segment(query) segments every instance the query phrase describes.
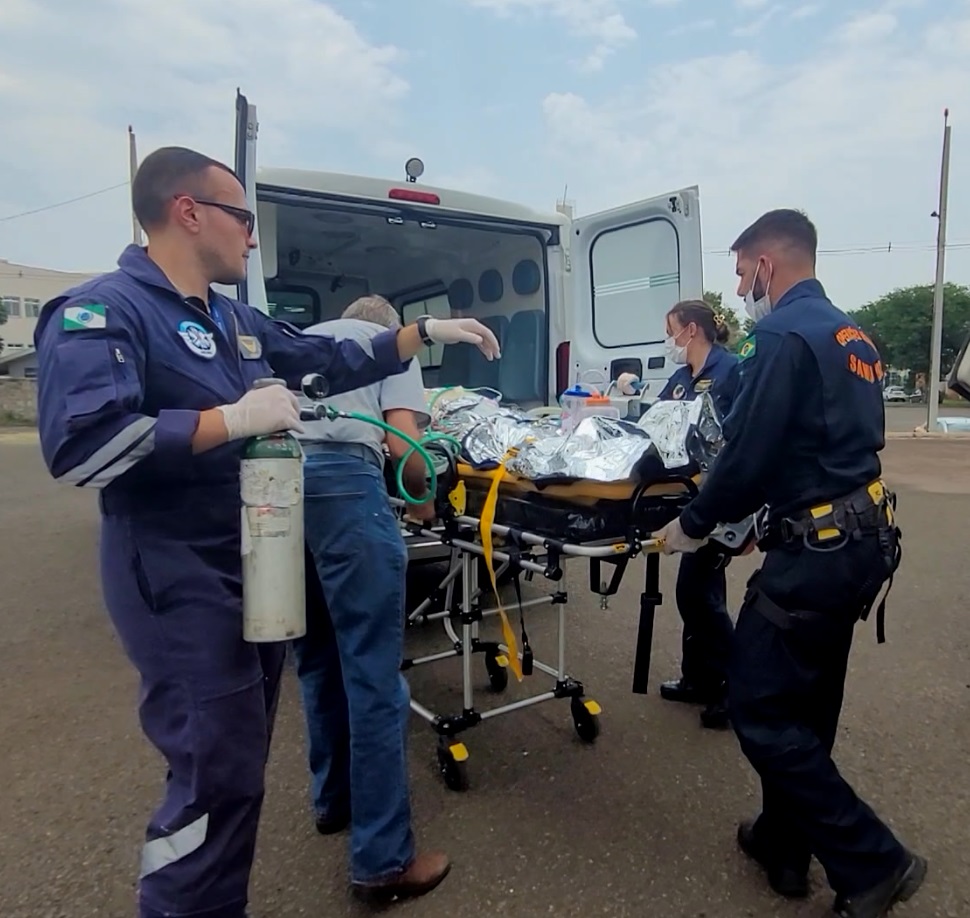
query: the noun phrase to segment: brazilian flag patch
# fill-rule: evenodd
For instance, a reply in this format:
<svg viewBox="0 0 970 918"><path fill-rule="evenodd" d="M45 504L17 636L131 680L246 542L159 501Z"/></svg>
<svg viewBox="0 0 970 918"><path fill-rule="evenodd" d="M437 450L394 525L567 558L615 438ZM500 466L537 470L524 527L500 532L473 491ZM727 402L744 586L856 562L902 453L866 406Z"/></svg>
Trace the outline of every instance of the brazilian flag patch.
<svg viewBox="0 0 970 918"><path fill-rule="evenodd" d="M739 347L738 352L739 359L742 360L748 359L754 355L756 351L756 343L754 335L751 335L742 342Z"/></svg>
<svg viewBox="0 0 970 918"><path fill-rule="evenodd" d="M82 306L70 306L65 309L63 315L63 330L68 331L74 331L86 329L102 329L106 327L106 306L102 304L91 304Z"/></svg>

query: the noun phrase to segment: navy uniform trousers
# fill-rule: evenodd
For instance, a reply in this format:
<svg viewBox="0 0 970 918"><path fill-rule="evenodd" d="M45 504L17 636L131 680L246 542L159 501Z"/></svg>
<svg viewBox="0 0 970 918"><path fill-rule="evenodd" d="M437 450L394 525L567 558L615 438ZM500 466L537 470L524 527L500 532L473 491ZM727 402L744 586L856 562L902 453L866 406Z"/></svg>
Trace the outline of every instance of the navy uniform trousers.
<svg viewBox="0 0 970 918"><path fill-rule="evenodd" d="M882 553L877 536L871 533L836 550L810 550L801 545L768 550L762 567L751 579L738 617L728 683L732 722L742 750L762 780L763 808L754 832L777 856L778 864L805 874L813 854L824 868L830 887L848 897L873 887L901 864L906 853L897 838L845 781L831 758L843 701L844 684L855 624L884 581ZM774 621L779 610L790 617L784 628ZM875 571L875 580L864 585L869 571Z"/></svg>
<svg viewBox="0 0 970 918"><path fill-rule="evenodd" d="M720 697L725 687L734 626L727 609L726 564L722 562L722 553L713 545L706 545L693 552L681 555L676 583L676 602L683 623L681 668L684 680L713 698Z"/></svg>
<svg viewBox="0 0 970 918"><path fill-rule="evenodd" d="M210 487L198 495L206 509L193 517L186 507L103 515L100 565L106 605L126 652L141 676L140 717L144 733L169 763L164 800L149 822L140 875L140 918L245 918L248 884L264 790L264 768L267 760L285 651L285 644L254 645L242 639L242 592L238 518L240 501L233 487L225 500Z"/></svg>

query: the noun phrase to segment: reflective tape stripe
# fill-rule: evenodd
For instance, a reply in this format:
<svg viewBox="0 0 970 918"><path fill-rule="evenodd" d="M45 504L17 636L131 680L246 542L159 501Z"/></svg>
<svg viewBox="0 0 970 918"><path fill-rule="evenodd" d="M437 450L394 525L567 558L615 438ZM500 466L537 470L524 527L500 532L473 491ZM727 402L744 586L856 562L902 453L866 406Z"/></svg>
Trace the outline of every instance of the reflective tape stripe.
<svg viewBox="0 0 970 918"><path fill-rule="evenodd" d="M140 879L145 877L189 855L201 847L206 837L209 818L209 814L205 814L198 819L170 835L152 840L144 845L142 854Z"/></svg>
<svg viewBox="0 0 970 918"><path fill-rule="evenodd" d="M123 429L85 461L70 469L60 476L59 481L81 486L104 487L150 454L154 448L154 431L156 419L142 416Z"/></svg>

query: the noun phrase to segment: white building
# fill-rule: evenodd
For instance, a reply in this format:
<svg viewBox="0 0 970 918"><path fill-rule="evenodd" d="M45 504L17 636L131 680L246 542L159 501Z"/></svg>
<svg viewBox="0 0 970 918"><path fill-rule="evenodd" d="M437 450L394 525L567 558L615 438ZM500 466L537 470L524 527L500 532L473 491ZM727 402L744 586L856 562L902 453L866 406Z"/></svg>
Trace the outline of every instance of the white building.
<svg viewBox="0 0 970 918"><path fill-rule="evenodd" d="M33 348L33 335L40 309L45 302L57 296L66 290L94 276L100 272L88 273L63 272L38 267L16 264L0 259L0 300L8 317L6 323L0 326L0 337L5 342L0 356L10 358L18 352Z"/></svg>

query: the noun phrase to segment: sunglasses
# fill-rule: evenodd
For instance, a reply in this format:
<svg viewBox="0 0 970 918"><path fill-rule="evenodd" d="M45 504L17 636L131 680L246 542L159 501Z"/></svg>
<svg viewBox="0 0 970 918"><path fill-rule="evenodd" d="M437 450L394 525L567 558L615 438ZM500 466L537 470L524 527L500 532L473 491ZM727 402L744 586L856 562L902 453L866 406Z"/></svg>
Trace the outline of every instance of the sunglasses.
<svg viewBox="0 0 970 918"><path fill-rule="evenodd" d="M246 228L248 234L251 236L255 227L256 216L253 212L247 209L235 207L224 203L206 200L191 198L195 204L213 207L221 210L234 218L242 225Z"/></svg>

